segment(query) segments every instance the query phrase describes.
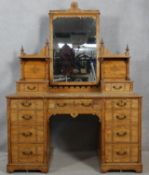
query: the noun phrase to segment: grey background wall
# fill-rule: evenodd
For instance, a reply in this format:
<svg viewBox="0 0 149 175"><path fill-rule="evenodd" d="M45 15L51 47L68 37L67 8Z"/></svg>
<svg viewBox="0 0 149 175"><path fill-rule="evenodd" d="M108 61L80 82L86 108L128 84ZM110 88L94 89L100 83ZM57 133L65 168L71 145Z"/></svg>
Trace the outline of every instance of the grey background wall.
<svg viewBox="0 0 149 175"><path fill-rule="evenodd" d="M6 103L5 96L11 93L15 92L15 83L19 78L19 61L18 56L21 45L23 45L27 53L32 53L38 51L44 44L49 35L49 26L48 11L51 9L67 9L72 1L68 0L25 0L0 0L0 151L6 151L7 136L6 113ZM135 83L135 90L144 97L143 104L143 146L143 150L149 150L149 133L148 135L149 127L149 89L148 91L149 83L149 41L149 24L148 20L149 14L149 1L145 0L78 0L79 6L84 9L99 9L101 12L101 35L104 40L107 47L114 52L120 52L124 50L127 44L129 44L131 55L131 61L130 70L131 78ZM79 119L74 123L71 121L66 119L66 123L60 123L63 121L53 119L52 125L53 131L53 140L54 144L61 147L65 146L65 142L61 141L64 140L75 143L70 139L70 134L76 133L73 138L82 131L86 132L87 136L81 135L80 140L75 140L79 142L79 146L86 145L91 141L96 145L96 138L93 138L93 134L98 130L96 120L95 118L92 122L90 119L85 120L87 123L85 127L83 119ZM69 129L73 128L77 126L77 132L69 132ZM94 147L94 145L90 145L90 149ZM71 127L66 127L68 123ZM70 143L69 147L71 147Z"/></svg>

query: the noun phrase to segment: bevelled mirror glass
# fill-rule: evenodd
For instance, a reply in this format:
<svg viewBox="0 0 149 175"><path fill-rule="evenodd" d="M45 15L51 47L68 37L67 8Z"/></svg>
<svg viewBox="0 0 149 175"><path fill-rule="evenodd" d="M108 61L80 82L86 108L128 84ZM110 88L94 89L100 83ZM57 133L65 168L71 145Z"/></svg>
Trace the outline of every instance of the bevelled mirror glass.
<svg viewBox="0 0 149 175"><path fill-rule="evenodd" d="M53 82L96 82L96 72L97 67L96 64L97 64L96 60L97 54L96 31L96 21L94 18L90 17L61 17L53 20L53 75Z"/></svg>

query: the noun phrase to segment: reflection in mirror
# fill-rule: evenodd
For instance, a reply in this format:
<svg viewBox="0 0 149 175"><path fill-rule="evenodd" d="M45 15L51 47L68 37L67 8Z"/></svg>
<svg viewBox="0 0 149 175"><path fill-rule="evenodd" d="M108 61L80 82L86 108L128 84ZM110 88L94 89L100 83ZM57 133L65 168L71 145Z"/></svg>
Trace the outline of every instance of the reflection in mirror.
<svg viewBox="0 0 149 175"><path fill-rule="evenodd" d="M96 81L96 20L90 17L70 17L68 18L56 18L53 22L53 67L53 75L54 73L53 80L55 82L92 82Z"/></svg>

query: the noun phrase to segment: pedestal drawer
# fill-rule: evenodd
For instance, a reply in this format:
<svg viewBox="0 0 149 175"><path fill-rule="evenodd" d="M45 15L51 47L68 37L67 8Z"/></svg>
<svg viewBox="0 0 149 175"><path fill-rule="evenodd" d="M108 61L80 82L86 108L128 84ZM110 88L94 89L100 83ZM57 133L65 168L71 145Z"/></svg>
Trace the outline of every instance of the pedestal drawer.
<svg viewBox="0 0 149 175"><path fill-rule="evenodd" d="M139 103L138 99L129 99L125 98L127 99L123 98L118 98L120 99L112 99L106 100L106 108L121 109L128 109L132 108L137 109L139 105Z"/></svg>
<svg viewBox="0 0 149 175"><path fill-rule="evenodd" d="M105 141L108 142L123 142L121 143L126 142L131 142L131 132L129 128L127 127L118 127L116 128L107 128L106 130L105 137Z"/></svg>
<svg viewBox="0 0 149 175"><path fill-rule="evenodd" d="M125 163L130 162L135 163L139 162L139 151L138 144L106 144L105 147L105 162L110 163L110 162L113 163Z"/></svg>
<svg viewBox="0 0 149 175"><path fill-rule="evenodd" d="M12 158L12 163L17 163L21 164L25 163L29 164L27 163L43 163L44 161L44 145L42 144L12 144L12 152L11 150Z"/></svg>
<svg viewBox="0 0 149 175"><path fill-rule="evenodd" d="M43 143L44 139L44 130L43 126L31 126L33 127L27 126L12 126L11 129L11 138L13 138L12 141L14 143Z"/></svg>
<svg viewBox="0 0 149 175"><path fill-rule="evenodd" d="M12 123L12 124L16 124L31 125L38 124L42 125L44 120L44 115L42 110L21 110L11 109L10 118L10 119Z"/></svg>
<svg viewBox="0 0 149 175"><path fill-rule="evenodd" d="M20 100L16 99L18 100L11 100L11 106L9 106L13 109L43 109L43 100L39 100L27 99L18 99Z"/></svg>

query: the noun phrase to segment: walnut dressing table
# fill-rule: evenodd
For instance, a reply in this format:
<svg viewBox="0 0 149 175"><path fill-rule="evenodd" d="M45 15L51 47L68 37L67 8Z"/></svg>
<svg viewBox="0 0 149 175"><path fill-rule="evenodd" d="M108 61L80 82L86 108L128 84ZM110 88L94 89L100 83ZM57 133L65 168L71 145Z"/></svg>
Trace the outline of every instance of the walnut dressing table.
<svg viewBox="0 0 149 175"><path fill-rule="evenodd" d="M50 148L50 130L49 125L50 117L59 114L68 114L74 118L81 114L97 115L101 124L99 143L100 143L100 172L106 172L112 170L133 170L137 172L142 172L141 153L141 102L142 98L133 92L133 83L129 77L129 48L127 47L125 52L121 54L113 54L106 48L103 42L99 43L99 16L100 14L98 10L81 10L75 1L68 10L64 10L50 11L50 45L47 41L44 48L37 54L26 54L22 47L20 56L21 68L21 77L17 84L17 90L16 94L7 97L8 123L8 160L7 171L12 172L19 170L38 170L42 172L48 172L49 161L52 151Z"/></svg>

